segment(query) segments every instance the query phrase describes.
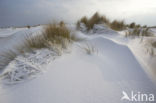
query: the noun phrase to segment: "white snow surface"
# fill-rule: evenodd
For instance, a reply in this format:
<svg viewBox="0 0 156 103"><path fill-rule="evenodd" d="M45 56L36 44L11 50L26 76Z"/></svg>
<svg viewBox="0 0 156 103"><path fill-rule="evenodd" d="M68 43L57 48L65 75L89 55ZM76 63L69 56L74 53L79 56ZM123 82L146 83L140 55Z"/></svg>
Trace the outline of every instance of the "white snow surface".
<svg viewBox="0 0 156 103"><path fill-rule="evenodd" d="M95 27L96 29L89 34L85 34L78 32L76 32L77 37L85 38L85 41L74 42L72 46L69 48L71 52L69 53L65 53L61 56L58 57L60 58L54 59L59 56L53 51L44 49L31 54L26 54L26 56L19 56L9 64L6 68L2 73L11 73L17 78L9 79L12 77L4 76L0 77L1 78L0 87L0 103L130 103L127 101L121 101L122 91L126 91L128 94L132 91L156 95L156 85L151 75L146 72L149 71L140 60L137 56L139 55L131 47L135 47L128 38L123 37L116 32L106 28L102 29L102 27ZM22 29L16 32L17 31L12 30L12 35L10 31L8 31L5 36L5 30L0 31L0 46L4 48L1 48L0 51L5 51L5 46L8 48L13 48L17 43L21 42L22 36L26 32L39 32L42 30L42 26L29 29ZM97 51L93 51L89 55L84 48L89 44ZM16 38L21 39L15 43ZM20 82L21 76L24 81ZM50 53L54 55L46 56ZM97 28L100 28L98 32ZM27 70L26 68L22 66L26 66ZM44 73L40 72L44 71Z"/></svg>

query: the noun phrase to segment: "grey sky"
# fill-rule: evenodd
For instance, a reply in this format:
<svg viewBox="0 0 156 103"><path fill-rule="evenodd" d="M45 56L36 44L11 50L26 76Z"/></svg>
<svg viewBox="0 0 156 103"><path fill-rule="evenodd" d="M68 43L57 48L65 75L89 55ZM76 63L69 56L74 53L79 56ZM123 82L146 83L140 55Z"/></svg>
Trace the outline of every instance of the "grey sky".
<svg viewBox="0 0 156 103"><path fill-rule="evenodd" d="M150 25L156 25L156 19L155 21L156 15L156 0L0 0L0 26L8 26L17 25L15 26L30 25L46 23L52 20L64 20L67 22L72 23L76 22L79 18L85 15L90 16L97 11L107 16L111 19L124 19L127 23L134 21L143 25L145 24Z"/></svg>

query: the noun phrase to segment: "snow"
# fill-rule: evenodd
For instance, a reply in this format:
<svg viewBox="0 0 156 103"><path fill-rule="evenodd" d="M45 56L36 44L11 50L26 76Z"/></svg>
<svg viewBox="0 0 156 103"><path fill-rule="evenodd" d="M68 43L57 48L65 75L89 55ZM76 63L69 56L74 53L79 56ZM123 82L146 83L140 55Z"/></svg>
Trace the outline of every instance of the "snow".
<svg viewBox="0 0 156 103"><path fill-rule="evenodd" d="M156 36L156 28L151 28L152 33Z"/></svg>
<svg viewBox="0 0 156 103"><path fill-rule="evenodd" d="M145 37L142 39L137 38L131 41L131 43L130 41L128 45L130 49L134 52L134 54L138 59L144 67L144 69L151 78L156 82L155 73L156 75L156 62L155 64L156 58L156 48L154 48L151 44L154 42L156 42L156 38L154 37Z"/></svg>
<svg viewBox="0 0 156 103"><path fill-rule="evenodd" d="M10 28L4 29L5 28L1 29L0 30L0 37L6 37L11 35L17 32L24 30L26 28Z"/></svg>
<svg viewBox="0 0 156 103"><path fill-rule="evenodd" d="M48 63L53 60L55 60L58 55L54 52L47 49L43 49L41 50L36 50L36 51L32 53L28 53L24 55L18 56L14 59L16 60L11 61L5 69L1 75L2 75L1 81L5 83L6 84L15 84L20 82L24 82L25 80L35 78L36 76L36 74L43 72L44 69L41 68L45 68Z"/></svg>
<svg viewBox="0 0 156 103"><path fill-rule="evenodd" d="M122 91L129 93L133 91L145 93L151 93L156 95L156 85L151 76L145 71L149 71L140 60L138 56L143 54L135 52L134 50L139 50L135 44L137 40L133 41L119 34L119 33L106 28L105 26L97 25L94 30L89 33L90 35L80 32L76 32L76 36L80 38L84 38L84 40L75 42L73 44L68 50L72 52L64 52L62 56L59 56L53 51L45 49L37 51L34 53L29 53L24 56L19 56L8 65L6 69L1 74L10 73L15 75L11 80L8 76L2 76L0 84L0 103L64 103L124 103L128 101L121 101ZM9 45L8 41L9 42L14 41L11 39L17 38L21 40L22 38L21 34L25 35L24 32L40 32L42 29L42 27L37 27L30 29L25 29L20 31L20 35L14 32L8 36L1 38L0 42L7 38L6 44L10 48L18 44ZM91 51L91 54L87 54L84 48L86 44L92 45L98 52ZM28 70L25 70L23 66L27 66ZM54 55L47 56L50 52ZM20 69L18 65L22 65ZM22 80L19 80L23 76Z"/></svg>

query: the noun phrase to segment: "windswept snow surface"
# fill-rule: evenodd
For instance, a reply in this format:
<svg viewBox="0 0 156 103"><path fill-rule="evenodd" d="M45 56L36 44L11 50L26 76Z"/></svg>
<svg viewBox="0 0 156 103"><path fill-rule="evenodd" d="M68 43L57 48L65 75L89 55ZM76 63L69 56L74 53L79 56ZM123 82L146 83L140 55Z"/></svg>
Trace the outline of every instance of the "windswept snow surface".
<svg viewBox="0 0 156 103"><path fill-rule="evenodd" d="M137 94L138 92L141 93L153 94L156 95L156 87L155 83L151 80L144 70L142 66L138 61L129 48L125 44L129 41L126 39L122 39L114 35L115 40L112 35L105 33L101 33L101 30L100 33L93 34L82 36L80 37L85 37L86 41L82 41L76 42L72 45L71 49L71 53L66 53L57 59L50 62L46 67L46 72L42 74L36 78L26 82L13 85L7 85L3 83L0 84L0 103L132 103L126 100L121 100L122 95L122 91L125 91L129 96L132 90ZM85 47L86 43L92 45L98 52L91 52L91 54L87 54ZM76 34L85 35L80 32ZM146 102L149 103L156 103L154 102ZM142 101L138 103L143 103Z"/></svg>
<svg viewBox="0 0 156 103"><path fill-rule="evenodd" d="M144 69L149 76L150 74L151 79L153 79L156 83L156 47L153 47L152 44L153 43L155 42L156 44L156 37L145 37L141 40L140 38L136 38L130 41L128 45L129 48L133 51L135 56L136 56L142 65L143 63Z"/></svg>
<svg viewBox="0 0 156 103"><path fill-rule="evenodd" d="M1 29L0 30L0 37L6 37L11 35L17 32L22 31L27 28L9 28L5 29L7 28L3 28Z"/></svg>

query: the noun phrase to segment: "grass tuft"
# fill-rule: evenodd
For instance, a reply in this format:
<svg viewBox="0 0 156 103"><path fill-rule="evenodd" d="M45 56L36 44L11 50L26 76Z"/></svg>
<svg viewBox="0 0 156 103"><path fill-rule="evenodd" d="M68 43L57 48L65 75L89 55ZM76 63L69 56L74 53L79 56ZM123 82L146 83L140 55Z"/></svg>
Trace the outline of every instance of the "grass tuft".
<svg viewBox="0 0 156 103"><path fill-rule="evenodd" d="M102 16L97 12L92 16L90 17L92 18L88 18L85 16L81 18L81 19L77 21L77 28L79 31L80 27L81 22L82 23L86 25L84 26L86 26L88 31L92 29L93 29L94 25L97 24L103 24L101 23L109 24L110 20L109 22L109 18L108 20L106 16Z"/></svg>
<svg viewBox="0 0 156 103"><path fill-rule="evenodd" d="M65 26L64 22L60 22L59 24L49 24L44 27L44 30L40 36L40 34L38 35L32 36L28 35L27 34L25 43L28 48L33 48L38 49L45 48L49 48L55 45L60 46L63 48L66 48L67 45L66 44L71 41L70 33L69 29Z"/></svg>
<svg viewBox="0 0 156 103"><path fill-rule="evenodd" d="M0 58L0 70L6 67L10 62L10 61L14 60L14 59L17 55L18 54L14 51L12 50L8 50L5 52L1 53Z"/></svg>
<svg viewBox="0 0 156 103"><path fill-rule="evenodd" d="M122 19L122 21L114 20L110 25L111 29L119 31L125 29L126 27L126 25Z"/></svg>
<svg viewBox="0 0 156 103"><path fill-rule="evenodd" d="M132 29L127 30L129 31L127 33L126 31L126 36L153 36L153 35L149 30L149 28L146 28L136 27Z"/></svg>
<svg viewBox="0 0 156 103"><path fill-rule="evenodd" d="M25 26L29 29L32 27L28 25L29 26Z"/></svg>
<svg viewBox="0 0 156 103"><path fill-rule="evenodd" d="M80 46L80 48L81 48L87 53L85 54L91 55L95 53L98 53L98 50L92 45L88 43L87 42L84 46Z"/></svg>

